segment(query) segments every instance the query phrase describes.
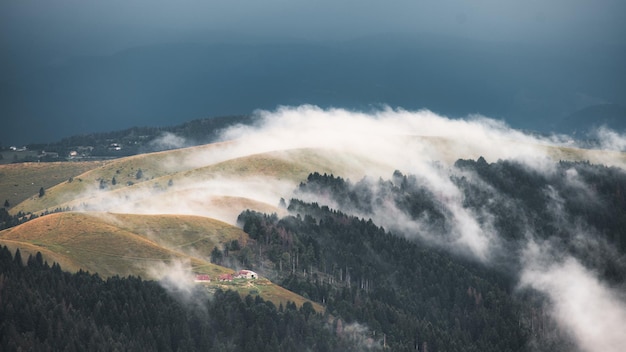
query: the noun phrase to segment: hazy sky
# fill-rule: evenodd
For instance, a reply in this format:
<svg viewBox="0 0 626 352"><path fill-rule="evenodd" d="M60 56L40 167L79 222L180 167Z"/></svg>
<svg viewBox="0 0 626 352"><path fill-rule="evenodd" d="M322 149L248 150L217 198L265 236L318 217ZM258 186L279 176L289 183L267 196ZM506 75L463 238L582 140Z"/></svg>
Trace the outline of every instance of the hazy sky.
<svg viewBox="0 0 626 352"><path fill-rule="evenodd" d="M456 116L479 113L498 118L525 121L515 127L545 130L549 119L557 119L589 105L626 102L626 69L621 63L626 54L626 1L620 0L316 0L244 0L216 1L112 0L108 1L48 0L4 0L0 2L0 115L5 123L0 133L1 145L45 142L76 134L117 130L136 126L177 124L200 117L249 113L256 109L273 109L280 105L311 104L352 108L380 104L416 109L425 108ZM206 42L204 50L180 46L140 52L136 61L119 54L131 48L145 48L157 44ZM379 43L406 33L427 40L428 48L414 48L405 41L390 41L389 49ZM214 42L245 43L245 49L223 50L205 47ZM293 46L281 52L260 43L288 43ZM376 34L395 35L384 37L348 42ZM169 56L181 54L177 62Z"/></svg>
<svg viewBox="0 0 626 352"><path fill-rule="evenodd" d="M171 1L153 0L114 1L40 0L7 0L0 3L0 41L5 57L37 55L36 59L62 59L69 55L110 53L127 47L186 38L197 38L208 31L234 32L244 34L318 40L339 40L379 32L426 32L468 37L474 39L516 41L569 41L577 43L625 43L626 2L618 0L478 0L471 1L455 0L436 1L432 0L322 0L312 1L290 0Z"/></svg>

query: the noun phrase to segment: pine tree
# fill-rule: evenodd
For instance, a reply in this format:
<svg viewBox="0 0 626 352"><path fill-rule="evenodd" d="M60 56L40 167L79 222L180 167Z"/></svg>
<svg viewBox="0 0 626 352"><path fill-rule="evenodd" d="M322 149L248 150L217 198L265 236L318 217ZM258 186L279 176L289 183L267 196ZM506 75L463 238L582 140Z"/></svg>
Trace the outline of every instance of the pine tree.
<svg viewBox="0 0 626 352"><path fill-rule="evenodd" d="M45 191L43 187L41 187L39 191L39 196L40 198L44 196L45 195Z"/></svg>

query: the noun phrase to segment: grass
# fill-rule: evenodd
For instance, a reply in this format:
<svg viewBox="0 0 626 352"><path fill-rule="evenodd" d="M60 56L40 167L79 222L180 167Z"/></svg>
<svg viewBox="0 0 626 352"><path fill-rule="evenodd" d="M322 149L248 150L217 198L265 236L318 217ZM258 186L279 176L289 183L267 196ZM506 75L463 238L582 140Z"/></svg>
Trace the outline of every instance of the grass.
<svg viewBox="0 0 626 352"><path fill-rule="evenodd" d="M67 180L47 189L44 197L32 196L10 210L14 214L19 211L36 213L85 204L103 204L102 198L113 194L119 199L127 198L132 194L156 190L155 197L167 197L169 193L177 191L175 187L169 187L170 181L173 185L194 183L201 184L208 180L220 179L235 180L257 179L262 178L286 181L294 188L312 172L316 171L346 175L364 175L366 162L355 163L355 157L321 149L299 149L258 154L221 161L207 166L193 167L191 162L176 162L176 160L186 160L193 155L205 153L208 146L203 149L192 148L151 154L138 155L109 162L73 178L72 183ZM142 179L137 179L136 174L140 168L143 174ZM229 197L228 193L219 195ZM115 177L115 185L111 182Z"/></svg>
<svg viewBox="0 0 626 352"><path fill-rule="evenodd" d="M202 217L173 215L143 215L96 213L58 213L48 215L0 232L0 244L8 246L13 252L19 247L24 259L41 251L45 261L59 263L63 269L71 271L86 270L104 277L133 275L151 279L160 279L159 274L165 274L174 263L184 263L189 272L185 273L191 281L192 273L208 274L214 278L224 273L234 274L234 270L209 263L210 250L236 239L243 245L249 240L248 236L240 229L219 221ZM302 306L306 299L263 278L257 280L236 280L231 283L211 282L208 286L234 290L244 296L252 292L278 305L290 301ZM319 311L323 309L320 305L314 303L314 308Z"/></svg>
<svg viewBox="0 0 626 352"><path fill-rule="evenodd" d="M0 165L0 207L7 199L10 205L9 209L24 201L30 197L38 197L39 189L42 187L46 189L75 177L89 170L102 166L106 162L98 161L93 161L89 162L63 162L41 163L24 163Z"/></svg>
<svg viewBox="0 0 626 352"><path fill-rule="evenodd" d="M373 161L364 159L345 153L340 153L332 150L304 148L255 154L228 160L201 168L185 172L179 175L186 178L203 177L209 175L234 176L242 178L251 177L265 177L288 180L297 183L304 181L309 174L316 171L322 173L332 173L349 177L363 177L366 172L367 166L373 166Z"/></svg>
<svg viewBox="0 0 626 352"><path fill-rule="evenodd" d="M236 239L245 241L248 237L241 230L213 220L195 217L124 215L73 213L59 213L45 216L12 228L0 232L0 242L16 246L23 244L25 249L31 252L41 251L51 261L63 262L70 265L69 270L79 268L105 276L118 275L139 275L145 277L150 277L149 268L152 264L177 260L189 261L193 267L203 268L203 272L216 275L230 270L209 263L207 259L214 246Z"/></svg>

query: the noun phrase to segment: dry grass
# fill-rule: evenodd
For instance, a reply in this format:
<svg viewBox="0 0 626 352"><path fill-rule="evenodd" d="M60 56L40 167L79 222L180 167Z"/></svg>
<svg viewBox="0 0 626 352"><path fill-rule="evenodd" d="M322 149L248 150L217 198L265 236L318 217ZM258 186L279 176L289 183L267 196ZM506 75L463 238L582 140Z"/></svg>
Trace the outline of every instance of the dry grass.
<svg viewBox="0 0 626 352"><path fill-rule="evenodd" d="M38 197L38 193L41 186L45 189L66 181L71 177L75 177L89 170L97 168L105 164L105 162L99 161L94 161L90 162L64 162L42 163L24 163L0 165L0 200L3 205L6 199L12 207L31 197Z"/></svg>
<svg viewBox="0 0 626 352"><path fill-rule="evenodd" d="M69 264L69 270L80 268L92 272L98 272L101 276L122 275L134 275L149 276L149 267L153 264L175 260L189 261L193 267L214 275L232 271L212 264L207 261L208 255L215 245L235 239L244 241L248 238L241 230L210 219L195 217L125 215L73 213L59 213L42 217L13 228L0 232L0 242L16 247L21 245L30 252L41 251L48 261Z"/></svg>
<svg viewBox="0 0 626 352"><path fill-rule="evenodd" d="M40 251L48 263L58 262L63 269L71 271L85 270L106 277L117 275L124 276L131 275L158 280L159 268L167 268L170 263L177 262L189 263L190 268L189 277L193 272L209 274L213 279L224 273L235 273L231 269L212 264L207 260L213 247L238 239L243 246L249 239L246 233L237 228L216 220L193 216L161 215L141 215L98 213L59 213L45 216L0 232L0 244L5 245L14 252L19 247L24 259ZM308 300L263 278L256 280L236 280L231 283L211 282L208 286L235 290L243 296L253 293L278 305L291 301L300 306ZM317 304L313 304L316 310L322 312L323 308Z"/></svg>
<svg viewBox="0 0 626 352"><path fill-rule="evenodd" d="M346 153L342 153L327 149L318 149L304 148L262 153L236 158L182 173L177 177L194 178L212 176L238 177L242 178L251 177L266 177L291 181L297 184L305 179L311 172L332 173L349 177L363 177L366 173L367 169L373 166L377 166L372 160L368 160Z"/></svg>
<svg viewBox="0 0 626 352"><path fill-rule="evenodd" d="M141 155L115 160L75 177L72 182L65 181L46 190L45 197L32 196L10 210L14 215L17 211L38 213L59 208L78 206L85 204L99 204L101 199L109 194L115 194L118 199L122 199L131 193L159 190L155 197L165 197L176 189L167 186L171 179L173 185L199 183L216 178L244 180L248 178L267 178L289 182L295 186L306 178L308 174L315 171L339 174L359 178L363 176L368 165L373 163L352 156L322 149L300 149L265 153L236 158L197 168L174 162L179 159L184 160L194 153L204 153L208 147L202 147L206 149L188 149ZM140 168L143 173L143 178L138 180L135 175ZM107 186L103 189L99 188L102 179ZM117 184L111 184L114 177ZM245 208L237 209L238 213Z"/></svg>
<svg viewBox="0 0 626 352"><path fill-rule="evenodd" d="M216 144L155 153L137 155L113 160L96 164L80 172L75 172L66 177L56 178L46 184L46 195L40 198L37 193L41 185L36 186L36 191L25 194L18 205L16 200L10 212L14 214L20 211L27 213L37 213L65 206L64 204L76 199L86 192L99 190L102 180L106 188L102 191L113 191L126 188L130 184L140 184L191 168L185 163L176 162L196 153L204 153L208 150L218 148L222 144ZM47 167L52 167L51 163L42 163L42 170L37 180L41 180L54 172L52 168L48 171ZM141 169L143 176L137 179L137 173ZM73 176L73 181L69 182L69 176ZM23 175L31 172L27 170ZM115 177L115 185L112 184Z"/></svg>

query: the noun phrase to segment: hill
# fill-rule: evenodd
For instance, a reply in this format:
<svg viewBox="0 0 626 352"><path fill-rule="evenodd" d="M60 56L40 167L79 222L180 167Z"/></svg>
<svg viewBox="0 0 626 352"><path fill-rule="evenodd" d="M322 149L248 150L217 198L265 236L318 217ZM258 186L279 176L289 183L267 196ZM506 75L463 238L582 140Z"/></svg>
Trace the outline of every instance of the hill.
<svg viewBox="0 0 626 352"><path fill-rule="evenodd" d="M207 216L234 224L237 215L247 208L265 212L281 212L277 205L280 198L289 198L293 189L312 172L339 174L358 180L365 176L378 177L390 174L399 164L393 165L393 161L348 150L327 148L300 148L252 152L244 141L232 141L160 152L137 155L110 161L47 189L43 197L34 195L10 209L11 213L40 213L68 208L125 213L156 214L183 214ZM552 160L590 161L611 166L626 166L626 153L541 144L537 142L511 142L511 150L522 151L531 150ZM462 141L453 138L437 137L407 136L399 140L406 143L407 149L417 148L450 165L460 158L474 158L500 151L482 147L470 147ZM37 182L42 182L45 174L42 170L38 179L34 176ZM402 162L412 162L408 159Z"/></svg>
<svg viewBox="0 0 626 352"><path fill-rule="evenodd" d="M293 188L311 172L318 170L329 173L340 172L360 178L365 174L365 168L378 165L373 161L355 155L322 149L297 149L245 155L239 144L234 142L214 144L156 153L138 155L115 160L48 189L43 197L34 196L12 208L10 212L39 213L67 207L103 211L150 214L192 214L212 217L234 224L237 214L248 208L269 212L279 212L278 201L281 197L288 198ZM230 154L231 158L224 160Z"/></svg>
<svg viewBox="0 0 626 352"><path fill-rule="evenodd" d="M10 208L32 196L37 195L40 188L46 189L91 170L99 167L107 163L102 161L95 161L91 162L64 162L42 163L25 163L0 165L0 199L3 205L5 201L9 202Z"/></svg>
<svg viewBox="0 0 626 352"><path fill-rule="evenodd" d="M245 241L246 235L236 228L205 218L166 216L123 215L99 213L58 213L41 217L0 233L0 240L14 246L23 243L39 248L45 253L54 253L55 257L64 256L67 269L81 269L92 272L98 272L101 276L123 275L134 275L157 278L154 273L150 273L150 266L156 263L177 260L188 260L194 269L215 275L226 272L226 268L220 268L207 262L213 247L219 246L233 239Z"/></svg>
<svg viewBox="0 0 626 352"><path fill-rule="evenodd" d="M103 213L59 213L44 216L15 227L0 232L0 243L13 250L19 248L25 258L29 255L35 256L40 251L46 261L59 263L64 269L72 271L85 270L104 277L133 275L156 280L167 278L178 280L183 287L192 285L194 273L209 274L213 280L209 286L213 289L218 287L235 290L245 296L251 291L267 300L284 305L290 300L300 306L307 300L262 278L251 282L239 282L219 283L216 279L221 274L234 274L232 269L210 263L212 251L216 248L221 249L227 247L235 240L243 248L249 240L249 236L238 228L209 218L192 216L164 215L159 216ZM321 305L315 304L314 309L321 311ZM231 251L231 256L239 255L237 251Z"/></svg>

